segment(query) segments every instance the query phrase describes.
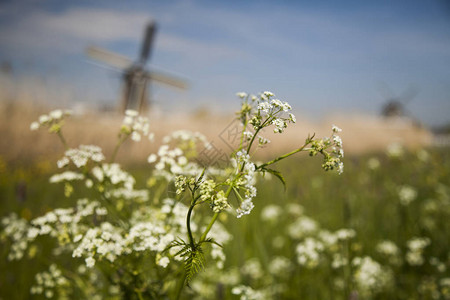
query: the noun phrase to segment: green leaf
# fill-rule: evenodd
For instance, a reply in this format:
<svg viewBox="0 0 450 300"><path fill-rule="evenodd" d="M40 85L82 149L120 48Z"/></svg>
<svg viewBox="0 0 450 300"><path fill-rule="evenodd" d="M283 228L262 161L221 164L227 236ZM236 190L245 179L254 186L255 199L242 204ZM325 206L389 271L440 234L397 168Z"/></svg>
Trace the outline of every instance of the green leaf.
<svg viewBox="0 0 450 300"><path fill-rule="evenodd" d="M205 259L201 247L198 246L194 249L190 249L190 253L188 257L185 262L186 278L186 282L188 286L192 278L204 268L204 263Z"/></svg>
<svg viewBox="0 0 450 300"><path fill-rule="evenodd" d="M205 240L198 243L198 245L201 245L203 243L210 243L215 244L220 247L223 248L223 246L217 242L212 238L209 238L205 239Z"/></svg>
<svg viewBox="0 0 450 300"><path fill-rule="evenodd" d="M276 170L267 168L263 168L262 171L268 172L273 175L277 177L282 183L284 187L285 191L286 189L286 182L284 178L280 172Z"/></svg>

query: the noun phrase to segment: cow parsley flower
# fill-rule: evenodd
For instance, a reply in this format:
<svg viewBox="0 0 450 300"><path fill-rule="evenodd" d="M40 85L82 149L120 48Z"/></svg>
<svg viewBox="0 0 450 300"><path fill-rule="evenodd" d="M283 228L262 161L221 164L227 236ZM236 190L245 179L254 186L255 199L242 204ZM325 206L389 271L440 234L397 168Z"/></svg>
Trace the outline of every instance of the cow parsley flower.
<svg viewBox="0 0 450 300"><path fill-rule="evenodd" d="M342 140L336 133L339 132L338 128L334 125L333 125L331 137L324 137L323 139L319 139L311 141L311 147L309 151L310 156L314 156L320 153L324 156L324 161L322 167L325 171L336 169L339 174L343 174L344 165L342 161L344 155Z"/></svg>
<svg viewBox="0 0 450 300"><path fill-rule="evenodd" d="M425 248L431 243L430 239L425 237L421 238L422 237L414 237L407 242L408 251L406 254L406 260L410 265L415 266L419 266L423 264L424 262L423 253Z"/></svg>
<svg viewBox="0 0 450 300"><path fill-rule="evenodd" d="M124 118L122 123L121 132L125 137L130 136L133 141L138 142L141 140L142 136L147 136L151 141L153 138L153 134L149 132L149 122L147 118L140 116L138 112L133 110L126 110Z"/></svg>
<svg viewBox="0 0 450 300"><path fill-rule="evenodd" d="M247 198L241 203L240 207L236 210L237 214L237 218L241 218L243 215L247 215L250 214L250 213L254 207L254 205L251 199L250 198Z"/></svg>
<svg viewBox="0 0 450 300"><path fill-rule="evenodd" d="M67 165L70 161L78 168L85 167L90 160L96 163L103 161L105 158L100 147L93 145L81 145L77 148L70 149L65 152L65 156L57 162L59 167L63 167Z"/></svg>
<svg viewBox="0 0 450 300"><path fill-rule="evenodd" d="M66 116L69 116L73 113L69 110L62 110L59 109L51 111L47 116L46 114L42 115L38 118L38 121L32 122L30 126L30 130L36 130L42 127L46 127L49 128L49 132L53 133L57 133L60 131L63 124L63 121Z"/></svg>
<svg viewBox="0 0 450 300"><path fill-rule="evenodd" d="M321 252L324 250L324 245L319 241L313 238L309 237L302 242L298 244L296 248L297 258L297 262L302 265L308 268L315 268L319 264Z"/></svg>
<svg viewBox="0 0 450 300"><path fill-rule="evenodd" d="M359 292L366 298L369 298L372 294L377 292L381 290L387 286L392 282L392 275L390 271L382 267L379 263L375 261L369 256L363 257L357 257L353 259L352 263L356 270L354 275L354 279Z"/></svg>
<svg viewBox="0 0 450 300"><path fill-rule="evenodd" d="M402 185L398 190L398 194L400 201L401 204L405 206L409 205L412 202L417 198L417 191L412 186L406 185Z"/></svg>

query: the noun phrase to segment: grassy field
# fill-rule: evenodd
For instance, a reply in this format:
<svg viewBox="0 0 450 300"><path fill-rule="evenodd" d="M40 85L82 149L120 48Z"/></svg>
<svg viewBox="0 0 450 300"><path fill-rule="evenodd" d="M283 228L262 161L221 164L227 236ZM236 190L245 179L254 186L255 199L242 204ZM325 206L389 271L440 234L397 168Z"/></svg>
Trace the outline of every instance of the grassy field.
<svg viewBox="0 0 450 300"><path fill-rule="evenodd" d="M192 283L185 293L186 299L240 299L231 292L233 286L244 285L251 288L249 299L326 299L450 299L450 151L446 148L409 151L394 149L389 153L383 152L345 157L345 172L341 175L324 172L320 167L320 161L299 156L287 163L280 163L277 167L286 176L287 190L274 178L272 183L259 185L255 208L249 216L238 219L231 215L221 214L220 220L233 238L224 247L226 258L225 267L219 270L212 262ZM27 220L41 215L51 208L69 206L71 200L64 197L62 185L48 185L48 179L55 170L55 162L43 160L31 164L15 163L0 160L0 217L15 212ZM34 249L38 254L15 263L6 260L9 244L4 238L1 242L0 277L0 299L28 299L34 276L53 257L45 247ZM149 167L133 165L131 173L136 177L138 186L145 187L150 173ZM382 241L391 241L391 248L379 246ZM327 235L335 240L327 244ZM41 244L50 243L44 239Z"/></svg>

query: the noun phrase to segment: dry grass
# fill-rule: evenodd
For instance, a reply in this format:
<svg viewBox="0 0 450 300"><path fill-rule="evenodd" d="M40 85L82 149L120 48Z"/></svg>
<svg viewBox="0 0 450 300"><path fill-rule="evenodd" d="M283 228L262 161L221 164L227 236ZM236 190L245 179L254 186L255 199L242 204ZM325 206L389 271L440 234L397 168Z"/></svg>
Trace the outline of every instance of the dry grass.
<svg viewBox="0 0 450 300"><path fill-rule="evenodd" d="M430 144L432 140L432 134L427 130L413 125L409 120L401 119L393 119L387 120L372 116L350 115L340 115L330 117L326 120L314 123L297 116L298 123L286 130L286 134L276 135L267 131L262 133L273 142L264 150L259 153L266 155L274 155L301 145L309 133L315 133L320 137L330 134L331 125L335 124L343 129L342 136L347 154L354 154L385 149L390 143L397 142L409 147L416 147ZM10 103L2 102L0 106L0 155L5 161L26 163L44 158L49 159L55 159L61 156L63 149L55 136L50 135L43 130L36 132L30 132L29 127L30 123L38 118L40 114L48 112L47 108L35 104L25 103ZM180 114L167 116L155 115L150 114L151 127L157 138L153 144L148 141L141 143L127 142L120 151L118 159L124 162L144 162L149 153L156 151L161 137L175 130L185 129L202 132L218 148L229 153L228 144L232 143L232 130L236 125L233 121L233 115L221 116L204 113L196 115ZM75 146L79 144L95 144L101 146L107 154L111 153L115 145L117 134L123 117L117 114L97 113L99 114L75 115L69 120L64 128L64 133L70 145Z"/></svg>

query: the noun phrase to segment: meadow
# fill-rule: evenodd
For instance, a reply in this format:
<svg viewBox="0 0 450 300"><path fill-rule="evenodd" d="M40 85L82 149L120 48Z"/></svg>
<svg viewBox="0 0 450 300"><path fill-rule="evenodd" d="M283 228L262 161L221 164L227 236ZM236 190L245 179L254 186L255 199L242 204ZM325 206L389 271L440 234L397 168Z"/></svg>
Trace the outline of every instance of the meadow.
<svg viewBox="0 0 450 300"><path fill-rule="evenodd" d="M348 155L343 160L346 169L343 174L326 172L320 168L321 159L300 154L278 163L276 169L282 173L286 182L286 187L273 175L265 173L265 181L257 181L258 194L253 198L254 210L248 215L237 219L233 214L221 213L215 228L221 228L223 254L212 255L182 293L181 299L450 299L450 152L448 148L405 148L398 144L393 144L385 150ZM55 160L51 157L26 161L0 158L0 217L9 216L12 212L29 221L43 215L56 207L71 207L79 197L95 197L95 191L79 192L83 186L75 182L72 194L64 196L67 189L63 183L49 184L49 179L57 170ZM35 274L46 269L54 259L70 273L89 273L69 256L54 257L55 242L44 236L26 250L22 259L17 261L8 260L11 244L9 235L1 234L0 299L29 299L32 287L36 285ZM33 298L65 298L114 299L129 298L158 299L172 296L129 294L118 284L108 285L96 278L97 287L75 282L81 288L70 295L63 291L68 287L64 281L60 287L50 286L52 294L34 292ZM176 186L152 182L154 169L146 163L127 162L126 167L136 180L136 188L149 190L151 205L163 207L165 198L177 198ZM213 213L209 207L201 207L194 215L201 225L201 215L211 217ZM179 272L171 263L165 271L179 277ZM173 282L154 282L167 290ZM157 268L146 262L139 262L142 268ZM206 246L206 251L214 253L216 247ZM108 271L107 267L101 266L103 274ZM192 230L201 234L201 227ZM165 272L158 268L157 273Z"/></svg>

